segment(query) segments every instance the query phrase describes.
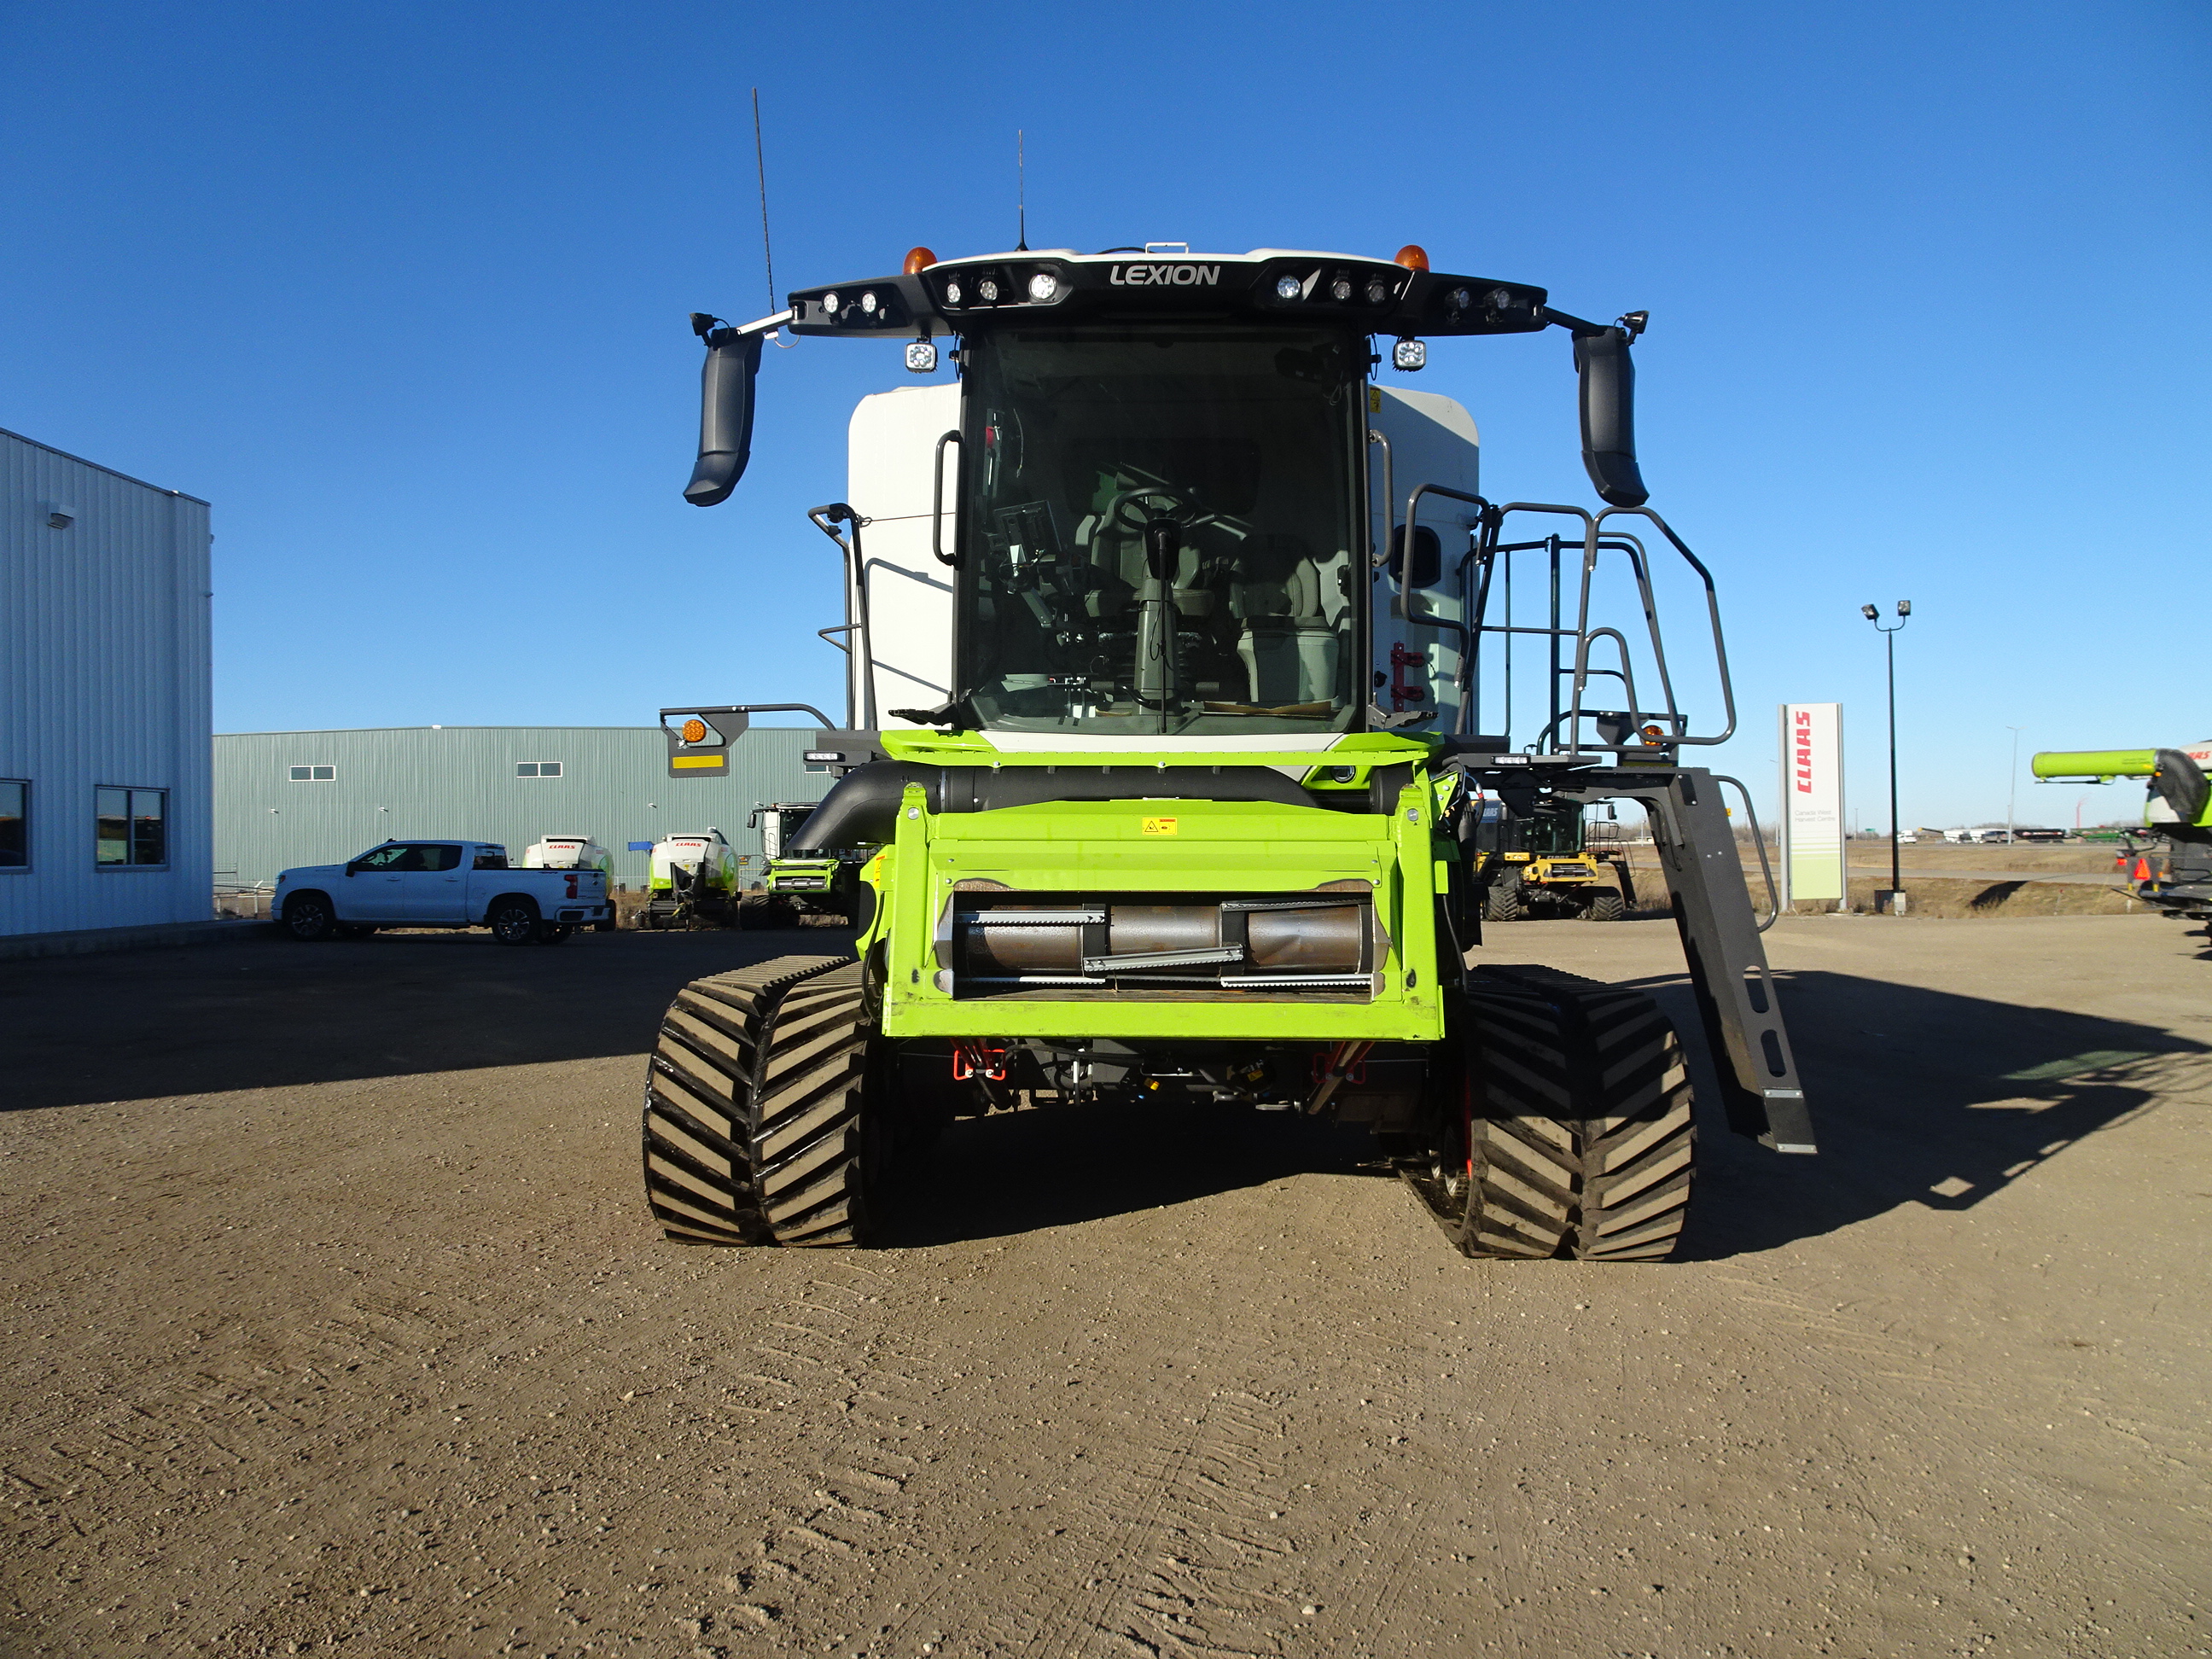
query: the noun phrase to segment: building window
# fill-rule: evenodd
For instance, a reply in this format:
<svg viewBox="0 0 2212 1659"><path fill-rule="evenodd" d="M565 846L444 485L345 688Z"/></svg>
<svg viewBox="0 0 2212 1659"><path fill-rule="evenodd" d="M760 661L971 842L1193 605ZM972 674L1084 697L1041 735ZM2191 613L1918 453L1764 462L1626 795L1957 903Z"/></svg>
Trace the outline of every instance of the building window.
<svg viewBox="0 0 2212 1659"><path fill-rule="evenodd" d="M96 789L96 864L101 867L162 866L167 865L166 795L165 790L100 787Z"/></svg>
<svg viewBox="0 0 2212 1659"><path fill-rule="evenodd" d="M26 781L0 780L0 869L23 869L28 866L27 806L29 787Z"/></svg>
<svg viewBox="0 0 2212 1659"><path fill-rule="evenodd" d="M335 781L336 769L334 765L294 765L289 768L289 781L294 782Z"/></svg>
<svg viewBox="0 0 2212 1659"><path fill-rule="evenodd" d="M557 761L516 762L515 775L520 779L555 778L562 776L563 764Z"/></svg>

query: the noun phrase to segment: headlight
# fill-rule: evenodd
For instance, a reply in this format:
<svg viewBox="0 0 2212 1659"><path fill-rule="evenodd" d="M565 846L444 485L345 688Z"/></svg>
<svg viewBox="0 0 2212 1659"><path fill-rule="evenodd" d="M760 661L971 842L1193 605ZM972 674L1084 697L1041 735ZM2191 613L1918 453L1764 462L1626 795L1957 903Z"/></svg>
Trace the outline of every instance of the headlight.
<svg viewBox="0 0 2212 1659"><path fill-rule="evenodd" d="M1294 301L1299 298L1302 292L1302 285L1296 276L1286 274L1279 278L1274 289L1279 299L1285 301Z"/></svg>
<svg viewBox="0 0 2212 1659"><path fill-rule="evenodd" d="M879 308L879 301L876 294L872 291L863 293L860 301L860 309L866 315L872 317Z"/></svg>
<svg viewBox="0 0 2212 1659"><path fill-rule="evenodd" d="M947 282L945 292L947 302L955 305L961 304L963 296L963 289L961 284L956 280Z"/></svg>
<svg viewBox="0 0 2212 1659"><path fill-rule="evenodd" d="M821 302L825 311L834 316L840 308L840 296L834 291L823 294Z"/></svg>
<svg viewBox="0 0 2212 1659"><path fill-rule="evenodd" d="M1057 277L1050 272L1041 271L1032 275L1028 281L1028 292L1030 301L1038 303L1049 303L1058 296L1060 286Z"/></svg>
<svg viewBox="0 0 2212 1659"><path fill-rule="evenodd" d="M995 303L999 300L1000 293L999 285L994 278L986 277L978 282L977 289L978 296L984 303Z"/></svg>

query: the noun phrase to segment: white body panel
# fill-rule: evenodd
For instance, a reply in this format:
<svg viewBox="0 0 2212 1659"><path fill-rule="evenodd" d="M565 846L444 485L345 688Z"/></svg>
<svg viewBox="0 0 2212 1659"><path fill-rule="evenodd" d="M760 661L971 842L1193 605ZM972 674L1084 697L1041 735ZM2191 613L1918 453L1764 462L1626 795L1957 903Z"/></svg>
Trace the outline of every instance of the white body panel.
<svg viewBox="0 0 2212 1659"><path fill-rule="evenodd" d="M874 665L874 721L882 729L913 728L915 722L893 716L892 708L936 709L951 699L952 568L938 562L931 551L933 471L939 437L959 426L959 385L945 383L876 394L861 400L850 422L848 501L869 523L861 532ZM949 549L954 544L957 444L945 447L942 543ZM860 687L861 653L855 649L850 665L857 719L866 724L870 719L866 688ZM862 614L855 594L852 614Z"/></svg>
<svg viewBox="0 0 2212 1659"><path fill-rule="evenodd" d="M588 836L554 836L549 835L525 850L522 867L556 869L591 868L611 872L611 855Z"/></svg>
<svg viewBox="0 0 2212 1659"><path fill-rule="evenodd" d="M1444 486L1471 495L1479 493L1479 434L1469 411L1455 401L1441 394L1370 386L1369 429L1381 433L1389 446L1391 501L1384 502L1384 457L1382 445L1369 445L1371 526L1376 551L1389 548L1388 528L1402 522L1407 499L1424 483ZM1451 632L1407 623L1395 613L1398 589L1395 564L1374 582L1376 672L1386 677L1374 700L1386 714L1394 709L1392 647L1401 644L1422 660L1403 672L1404 683L1424 690L1426 698L1406 701L1406 711L1433 707L1439 712L1435 729L1455 730L1459 710L1460 637ZM1436 532L1441 545L1441 573L1436 584L1416 591L1416 603L1424 612L1464 623L1466 617L1459 569L1478 515L1473 504L1430 494L1419 505L1418 526Z"/></svg>
<svg viewBox="0 0 2212 1659"><path fill-rule="evenodd" d="M708 890L725 891L735 890L737 884L737 857L718 830L709 829L705 834L671 836L658 842L652 850L649 873L649 887L658 889L672 885L672 870L677 866L700 872Z"/></svg>

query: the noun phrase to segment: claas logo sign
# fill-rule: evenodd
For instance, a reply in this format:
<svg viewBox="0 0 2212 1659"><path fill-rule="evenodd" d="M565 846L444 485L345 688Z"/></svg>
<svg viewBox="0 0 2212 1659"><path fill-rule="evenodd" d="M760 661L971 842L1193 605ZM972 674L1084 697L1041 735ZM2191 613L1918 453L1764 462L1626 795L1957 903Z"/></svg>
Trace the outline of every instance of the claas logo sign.
<svg viewBox="0 0 2212 1659"><path fill-rule="evenodd" d="M746 729L747 717L742 711L727 708L662 710L661 723L668 746L668 775L674 779L727 776L729 744Z"/></svg>

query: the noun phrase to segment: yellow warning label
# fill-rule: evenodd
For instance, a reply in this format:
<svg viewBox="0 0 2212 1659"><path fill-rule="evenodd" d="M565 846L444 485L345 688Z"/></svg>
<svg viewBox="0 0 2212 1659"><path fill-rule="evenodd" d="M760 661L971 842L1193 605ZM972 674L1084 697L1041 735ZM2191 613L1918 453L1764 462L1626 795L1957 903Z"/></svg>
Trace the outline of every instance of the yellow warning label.
<svg viewBox="0 0 2212 1659"><path fill-rule="evenodd" d="M672 767L680 769L720 769L726 766L726 757L718 754L682 755L672 757L669 762Z"/></svg>
<svg viewBox="0 0 2212 1659"><path fill-rule="evenodd" d="M1368 389L1368 408L1370 413L1379 413L1382 406L1382 394L1379 387L1370 386Z"/></svg>
<svg viewBox="0 0 2212 1659"><path fill-rule="evenodd" d="M1142 834L1148 836L1174 836L1177 834L1178 820L1175 817L1147 817L1142 820Z"/></svg>

